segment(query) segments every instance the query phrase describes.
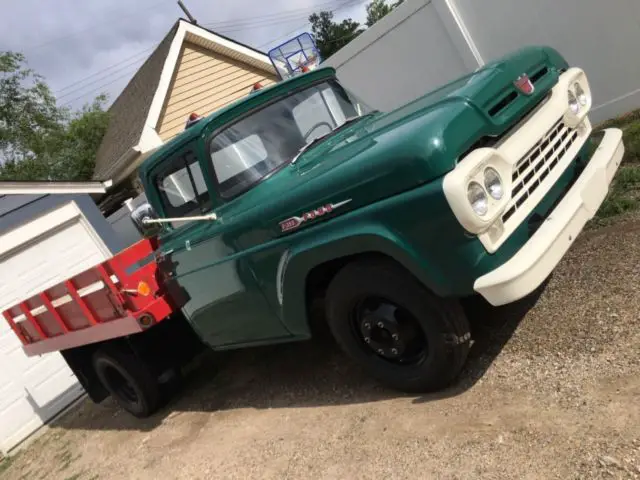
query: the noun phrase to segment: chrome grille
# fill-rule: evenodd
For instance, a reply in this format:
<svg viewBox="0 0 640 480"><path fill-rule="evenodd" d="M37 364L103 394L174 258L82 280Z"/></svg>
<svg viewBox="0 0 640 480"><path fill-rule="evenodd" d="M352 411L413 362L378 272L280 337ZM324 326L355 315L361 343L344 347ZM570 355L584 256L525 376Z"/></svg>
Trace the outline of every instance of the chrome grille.
<svg viewBox="0 0 640 480"><path fill-rule="evenodd" d="M512 175L512 196L502 217L504 224L518 209L525 208L531 209L535 206L528 206L526 201L557 165L559 160L575 142L578 136L577 132L567 127L561 118L534 146L515 166Z"/></svg>

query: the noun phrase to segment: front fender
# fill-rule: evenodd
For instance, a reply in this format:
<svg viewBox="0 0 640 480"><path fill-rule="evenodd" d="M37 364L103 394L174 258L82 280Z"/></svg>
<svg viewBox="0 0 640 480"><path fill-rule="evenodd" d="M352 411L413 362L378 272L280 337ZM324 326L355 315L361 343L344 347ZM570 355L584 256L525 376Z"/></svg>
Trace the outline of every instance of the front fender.
<svg viewBox="0 0 640 480"><path fill-rule="evenodd" d="M424 257L419 255L397 234L379 223L369 222L357 222L340 229L336 229L311 237L283 253L278 270L278 290L279 300L282 304L283 322L293 335L310 336L306 302L306 283L309 273L316 267L324 263L357 254L370 253L383 254L394 259L402 265L427 287L438 293L438 285L430 274L431 270Z"/></svg>

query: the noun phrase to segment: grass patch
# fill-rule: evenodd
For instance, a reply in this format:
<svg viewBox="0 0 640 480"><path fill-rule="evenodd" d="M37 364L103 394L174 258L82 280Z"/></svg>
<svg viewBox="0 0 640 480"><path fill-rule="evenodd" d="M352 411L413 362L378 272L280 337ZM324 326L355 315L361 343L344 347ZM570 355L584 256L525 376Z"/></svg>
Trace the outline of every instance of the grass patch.
<svg viewBox="0 0 640 480"><path fill-rule="evenodd" d="M4 473L5 471L9 469L12 464L15 460L15 456L11 456L7 457L4 457L0 462L0 474Z"/></svg>
<svg viewBox="0 0 640 480"><path fill-rule="evenodd" d="M18 450L15 454L1 458L0 463L0 475L2 475L5 471L9 469L22 454L23 452Z"/></svg>
<svg viewBox="0 0 640 480"><path fill-rule="evenodd" d="M628 212L640 209L640 110L636 110L618 118L605 122L597 127L605 128L614 127L623 129L623 139L625 146L625 155L622 163L612 183L608 196L598 211L595 219L596 223L600 223L604 220Z"/></svg>
<svg viewBox="0 0 640 480"><path fill-rule="evenodd" d="M620 116L603 122L597 126L598 129L605 128L624 128L633 123L640 122L640 109L637 109L624 114Z"/></svg>
<svg viewBox="0 0 640 480"><path fill-rule="evenodd" d="M627 126L623 131L625 146L625 161L631 163L640 163L640 120Z"/></svg>

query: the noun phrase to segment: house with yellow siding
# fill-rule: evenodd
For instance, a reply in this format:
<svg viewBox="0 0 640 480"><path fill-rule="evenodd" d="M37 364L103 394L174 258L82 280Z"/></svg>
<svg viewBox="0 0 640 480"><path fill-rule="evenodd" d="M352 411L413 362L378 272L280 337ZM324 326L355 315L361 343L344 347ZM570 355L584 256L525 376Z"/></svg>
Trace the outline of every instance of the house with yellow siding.
<svg viewBox="0 0 640 480"><path fill-rule="evenodd" d="M94 178L102 180L110 179L123 190L129 190L135 182L135 172L142 161L154 150L184 130L186 120L192 112L205 116L250 93L252 86L258 82L265 86L277 81L277 75L267 55L260 51L181 19L173 27L133 77L109 109L110 123L97 154Z"/></svg>

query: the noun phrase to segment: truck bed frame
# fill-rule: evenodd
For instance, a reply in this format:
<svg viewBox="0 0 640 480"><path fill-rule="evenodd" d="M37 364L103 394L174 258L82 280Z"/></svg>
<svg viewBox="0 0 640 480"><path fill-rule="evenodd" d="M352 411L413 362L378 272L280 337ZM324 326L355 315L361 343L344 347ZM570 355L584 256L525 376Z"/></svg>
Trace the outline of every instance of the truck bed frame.
<svg viewBox="0 0 640 480"><path fill-rule="evenodd" d="M23 349L28 356L69 349L142 332L152 327L170 316L174 309L162 284L154 253L156 247L154 239L144 239L124 250L107 261L17 303L2 312L7 322L23 344Z"/></svg>

